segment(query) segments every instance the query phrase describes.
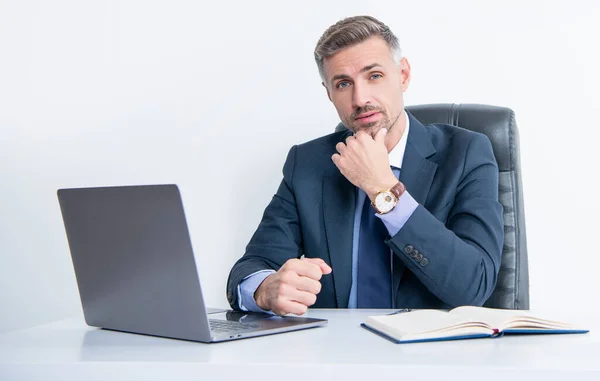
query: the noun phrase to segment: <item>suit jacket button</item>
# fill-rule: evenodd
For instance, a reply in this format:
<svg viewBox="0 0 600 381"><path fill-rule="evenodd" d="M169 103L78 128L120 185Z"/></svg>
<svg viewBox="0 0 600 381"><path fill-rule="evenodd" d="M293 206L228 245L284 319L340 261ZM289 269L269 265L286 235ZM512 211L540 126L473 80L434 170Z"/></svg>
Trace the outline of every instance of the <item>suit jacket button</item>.
<svg viewBox="0 0 600 381"><path fill-rule="evenodd" d="M415 256L415 260L418 262L421 262L424 258L424 257L421 253L417 253L416 258Z"/></svg>
<svg viewBox="0 0 600 381"><path fill-rule="evenodd" d="M418 256L416 255L419 255L419 251L415 249L412 249L414 250L410 253L410 257L414 259Z"/></svg>
<svg viewBox="0 0 600 381"><path fill-rule="evenodd" d="M413 251L414 250L412 245L406 245L404 248L404 252L407 254L411 254Z"/></svg>
<svg viewBox="0 0 600 381"><path fill-rule="evenodd" d="M427 258L423 258L420 262L420 264L423 268L424 267L428 265L428 260Z"/></svg>

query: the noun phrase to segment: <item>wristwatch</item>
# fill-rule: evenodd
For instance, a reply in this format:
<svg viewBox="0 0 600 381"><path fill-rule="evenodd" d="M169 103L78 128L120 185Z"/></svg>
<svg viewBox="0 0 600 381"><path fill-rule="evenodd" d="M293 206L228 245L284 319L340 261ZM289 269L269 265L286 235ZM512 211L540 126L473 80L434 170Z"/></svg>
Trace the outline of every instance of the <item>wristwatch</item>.
<svg viewBox="0 0 600 381"><path fill-rule="evenodd" d="M406 188L402 182L398 181L391 189L379 191L376 195L372 202L372 206L378 214L384 214L388 213L393 210L401 195L405 192Z"/></svg>

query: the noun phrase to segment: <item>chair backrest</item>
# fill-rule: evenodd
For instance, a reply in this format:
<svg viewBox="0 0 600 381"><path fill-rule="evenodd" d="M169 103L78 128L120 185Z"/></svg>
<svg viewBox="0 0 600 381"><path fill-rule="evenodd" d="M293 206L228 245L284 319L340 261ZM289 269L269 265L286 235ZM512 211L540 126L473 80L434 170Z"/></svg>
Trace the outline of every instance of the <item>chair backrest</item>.
<svg viewBox="0 0 600 381"><path fill-rule="evenodd" d="M503 207L505 234L501 266L496 286L491 296L484 305L488 307L510 309L529 309L529 278L527 254L525 221L522 188L518 132L514 112L508 108L475 104L431 104L405 107L413 116L423 124L442 123L449 124L485 134L490 139L499 169L499 201ZM345 129L344 125L340 123L335 130Z"/></svg>

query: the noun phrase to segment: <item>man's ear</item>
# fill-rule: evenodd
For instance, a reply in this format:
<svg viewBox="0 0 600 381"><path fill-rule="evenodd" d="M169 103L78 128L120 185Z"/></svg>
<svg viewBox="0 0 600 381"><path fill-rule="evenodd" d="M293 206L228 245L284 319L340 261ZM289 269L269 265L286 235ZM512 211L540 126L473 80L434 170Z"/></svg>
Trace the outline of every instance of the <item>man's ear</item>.
<svg viewBox="0 0 600 381"><path fill-rule="evenodd" d="M408 88L410 83L411 75L411 67L406 57L403 57L400 62L398 68L400 76L402 93L403 92L405 92Z"/></svg>
<svg viewBox="0 0 600 381"><path fill-rule="evenodd" d="M331 98L330 92L328 88L324 82L322 82L322 86L326 89L327 95L330 101L332 101Z"/></svg>

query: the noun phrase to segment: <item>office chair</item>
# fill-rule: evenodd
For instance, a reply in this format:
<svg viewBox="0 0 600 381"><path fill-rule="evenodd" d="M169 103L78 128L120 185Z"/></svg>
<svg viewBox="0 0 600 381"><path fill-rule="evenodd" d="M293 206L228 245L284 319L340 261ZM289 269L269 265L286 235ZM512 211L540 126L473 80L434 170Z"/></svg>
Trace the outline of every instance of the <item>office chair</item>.
<svg viewBox="0 0 600 381"><path fill-rule="evenodd" d="M442 123L449 124L485 134L490 139L499 169L499 202L503 205L504 225L504 241L501 266L494 291L484 306L493 308L514 309L529 309L529 279L526 240L526 233L521 176L518 132L514 112L508 108L494 106L473 104L431 104L425 105L406 106L406 110L423 124ZM336 131L347 129L341 122L336 128Z"/></svg>

